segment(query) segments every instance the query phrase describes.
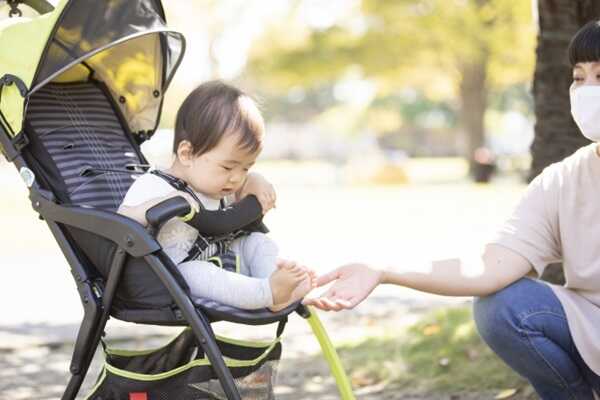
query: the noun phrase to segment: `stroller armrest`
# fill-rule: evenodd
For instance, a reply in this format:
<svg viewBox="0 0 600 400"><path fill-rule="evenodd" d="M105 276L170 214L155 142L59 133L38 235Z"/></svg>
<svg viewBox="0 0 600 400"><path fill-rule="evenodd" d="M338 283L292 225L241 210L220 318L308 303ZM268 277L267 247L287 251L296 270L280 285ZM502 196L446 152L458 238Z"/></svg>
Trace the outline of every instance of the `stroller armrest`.
<svg viewBox="0 0 600 400"><path fill-rule="evenodd" d="M182 217L190 213L191 207L187 200L181 196L177 196L163 201L152 207L146 211L146 219L153 232L158 232L164 223L177 216Z"/></svg>
<svg viewBox="0 0 600 400"><path fill-rule="evenodd" d="M45 219L84 230L98 235L110 240L134 257L142 257L162 249L156 240L147 232L142 225L131 219L118 214L100 209L60 205L46 198L37 191L32 189L30 196L33 208Z"/></svg>

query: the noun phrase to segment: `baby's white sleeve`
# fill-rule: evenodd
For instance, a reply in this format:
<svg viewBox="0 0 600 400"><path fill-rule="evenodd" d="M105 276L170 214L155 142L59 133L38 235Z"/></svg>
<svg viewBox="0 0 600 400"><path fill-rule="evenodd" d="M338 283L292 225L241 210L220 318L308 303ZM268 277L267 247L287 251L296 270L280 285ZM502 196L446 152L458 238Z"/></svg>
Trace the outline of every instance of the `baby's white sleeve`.
<svg viewBox="0 0 600 400"><path fill-rule="evenodd" d="M137 177L127 192L122 202L122 206L136 206L149 200L166 195L174 190L170 185L161 179L161 178L151 174L145 174Z"/></svg>

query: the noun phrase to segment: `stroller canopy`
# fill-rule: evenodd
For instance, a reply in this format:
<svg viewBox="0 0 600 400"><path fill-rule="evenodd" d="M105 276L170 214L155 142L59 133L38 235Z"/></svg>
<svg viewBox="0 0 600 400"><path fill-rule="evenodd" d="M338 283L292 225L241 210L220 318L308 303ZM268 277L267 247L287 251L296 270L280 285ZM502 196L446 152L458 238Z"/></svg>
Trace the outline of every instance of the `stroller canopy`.
<svg viewBox="0 0 600 400"><path fill-rule="evenodd" d="M0 23L0 79L10 74L22 82L26 92L21 92L16 84L0 86L0 112L2 122L13 137L21 131L28 97L48 82L73 82L84 81L90 78L104 82L115 102L120 108L132 133L152 133L158 125L164 92L180 62L185 50L185 41L183 35L167 28L160 0L60 0L53 10L35 18L8 18Z"/></svg>

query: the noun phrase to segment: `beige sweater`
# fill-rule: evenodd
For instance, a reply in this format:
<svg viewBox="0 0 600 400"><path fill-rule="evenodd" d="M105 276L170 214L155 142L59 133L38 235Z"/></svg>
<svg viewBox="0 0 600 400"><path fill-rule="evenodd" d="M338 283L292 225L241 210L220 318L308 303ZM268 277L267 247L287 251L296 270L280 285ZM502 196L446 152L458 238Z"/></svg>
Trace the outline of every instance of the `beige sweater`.
<svg viewBox="0 0 600 400"><path fill-rule="evenodd" d="M550 285L565 309L571 333L577 348L586 363L596 374L600 375L600 158L596 153L597 143L592 143L562 161L549 166L531 182L512 216L505 222L492 242L506 247L527 258L540 276L549 263L563 261L566 286Z"/></svg>

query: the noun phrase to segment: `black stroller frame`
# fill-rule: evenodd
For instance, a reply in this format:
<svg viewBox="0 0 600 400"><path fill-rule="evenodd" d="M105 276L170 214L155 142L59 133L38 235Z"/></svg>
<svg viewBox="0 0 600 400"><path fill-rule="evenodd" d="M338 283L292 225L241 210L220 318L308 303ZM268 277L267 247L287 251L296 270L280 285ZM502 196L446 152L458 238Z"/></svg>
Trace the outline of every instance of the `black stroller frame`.
<svg viewBox="0 0 600 400"><path fill-rule="evenodd" d="M119 124L115 138L134 161L118 159L105 170L106 165L77 165L76 179L104 174L104 181L91 194L102 197L107 189L130 184L132 168L148 163L140 150L140 144L151 136L158 123L163 93L180 61L180 56L171 63L163 61L162 86L148 90L156 100L158 112L149 128L134 131L127 121L127 113L135 114L135 110L127 109L127 90L117 93L102 81L93 57L100 50L109 51L114 44L106 44L93 54L79 54L54 36L58 29L52 25L49 42L44 49L45 53L52 45L68 54L67 61L45 70L39 66L35 76L23 80L17 71L4 74L0 79L0 92L23 104L23 123L15 125L0 107L0 148L7 159L15 165L28 188L32 207L47 224L69 264L85 312L75 341L70 370L71 376L61 400L73 400L78 394L110 317L141 324L189 326L206 355L228 399L242 399L217 343L210 323L221 320L250 325L277 324L277 337L282 334L289 314L296 312L310 323L335 377L342 399L354 399L351 388L335 351L315 313L298 302L278 312L237 310L209 302L202 304L191 300L187 286L171 261L164 253L155 236L163 223L176 216L183 216L189 212L189 205L181 198L168 200L153 208L150 229L114 212L120 200L117 195L110 207L101 207L76 198L79 194L67 187L66 169L51 148L67 149L80 146L80 140L58 145L48 138L58 129L47 130L41 140L43 123L62 118L62 109L52 109L46 99L57 93L75 97L79 93L84 93L83 99L69 99L69 103L98 116L76 120L78 129L91 130L74 139L98 140L104 125ZM93 15L125 15L142 5L156 14L147 33L160 36L159 43L163 53L168 41L180 40L182 53L185 45L183 37L157 25L164 24L164 12L159 0L119 0L110 2L102 0L63 0L61 9L54 9L43 0L25 1L41 13L57 13L54 24L69 27L69 23L77 23L78 12ZM155 291L140 299L130 286L137 278ZM59 79L67 72L77 72L78 79L66 82ZM141 32L125 32L132 41L146 37ZM103 109L98 112L97 100L88 100L91 95L99 96ZM109 176L117 168L118 179ZM113 115L105 117L111 107Z"/></svg>
<svg viewBox="0 0 600 400"><path fill-rule="evenodd" d="M43 196L39 188L32 187L30 197L33 207L46 222L59 244L71 267L71 271L75 279L84 309L84 316L75 345L70 371L72 376L61 400L70 400L75 398L84 379L109 317L111 307L125 262L126 254L143 258L163 283L175 301L182 315L183 325L189 324L209 358L226 394L228 399L241 399L231 375L223 360L207 315L196 307L165 266L154 253L161 248L145 230L139 230L139 224L102 211L82 209L71 210L67 207L57 205ZM97 282L92 281L79 261L75 250L70 244L59 224L72 226L88 231L101 232L106 238L119 244L111 263L110 272L103 291L99 291ZM304 317L308 317L310 312L301 305L295 304L280 312L263 319L245 322L264 323L280 322L278 330L281 331L289 313L295 311ZM14 161L17 167L24 165L18 156Z"/></svg>

